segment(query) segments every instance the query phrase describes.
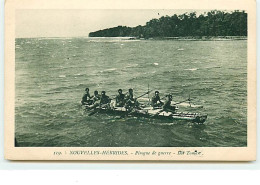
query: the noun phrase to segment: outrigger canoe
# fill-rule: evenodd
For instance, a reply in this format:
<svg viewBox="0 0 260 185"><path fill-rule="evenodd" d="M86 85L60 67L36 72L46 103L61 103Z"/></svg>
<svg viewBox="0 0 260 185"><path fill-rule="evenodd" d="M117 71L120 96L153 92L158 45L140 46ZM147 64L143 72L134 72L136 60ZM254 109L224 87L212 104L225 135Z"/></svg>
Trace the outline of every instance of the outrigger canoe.
<svg viewBox="0 0 260 185"><path fill-rule="evenodd" d="M111 107L108 108L96 107L94 111L96 111L102 113L106 113L120 115L129 115L151 118L165 119L174 120L186 120L192 122L200 123L204 123L206 121L207 117L207 115L205 114L196 113L182 112L171 112L165 111L159 108L157 109L152 108L154 107L147 107L140 109L133 109L130 111L123 107L115 107L111 108ZM90 109L90 107L86 105L85 104L86 109Z"/></svg>

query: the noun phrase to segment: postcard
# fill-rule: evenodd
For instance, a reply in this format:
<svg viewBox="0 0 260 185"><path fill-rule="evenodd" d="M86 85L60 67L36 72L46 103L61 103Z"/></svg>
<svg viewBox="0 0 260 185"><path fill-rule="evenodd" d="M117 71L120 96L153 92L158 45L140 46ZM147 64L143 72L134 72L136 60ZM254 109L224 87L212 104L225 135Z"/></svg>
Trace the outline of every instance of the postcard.
<svg viewBox="0 0 260 185"><path fill-rule="evenodd" d="M256 2L252 0L225 0L145 1L112 1L24 0L6 0L5 7L5 158L9 160L76 160L163 161L256 161Z"/></svg>

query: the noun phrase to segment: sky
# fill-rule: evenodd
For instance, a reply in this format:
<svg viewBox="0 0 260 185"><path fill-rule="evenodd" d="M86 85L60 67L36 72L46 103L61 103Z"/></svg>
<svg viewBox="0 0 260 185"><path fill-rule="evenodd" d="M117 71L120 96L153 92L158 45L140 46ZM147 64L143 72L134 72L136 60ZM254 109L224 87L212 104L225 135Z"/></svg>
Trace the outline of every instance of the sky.
<svg viewBox="0 0 260 185"><path fill-rule="evenodd" d="M63 10L46 10L40 9L42 10L16 10L16 38L22 38L45 37L87 37L90 32L96 31L102 29L108 28L115 27L119 25L133 27L140 25L145 25L145 23L154 18L159 18L166 15L171 16L175 14L179 15L188 12L196 11L198 15L209 10L142 10Z"/></svg>

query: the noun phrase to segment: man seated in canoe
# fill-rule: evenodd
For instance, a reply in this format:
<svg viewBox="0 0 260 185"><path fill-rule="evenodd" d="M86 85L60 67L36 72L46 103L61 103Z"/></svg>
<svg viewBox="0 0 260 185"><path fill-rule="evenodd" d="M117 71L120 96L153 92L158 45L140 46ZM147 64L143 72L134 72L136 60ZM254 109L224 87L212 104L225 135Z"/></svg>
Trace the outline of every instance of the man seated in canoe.
<svg viewBox="0 0 260 185"><path fill-rule="evenodd" d="M155 91L155 94L152 98L151 104L153 108L160 107L163 105L163 102L160 100L159 91Z"/></svg>
<svg viewBox="0 0 260 185"><path fill-rule="evenodd" d="M94 91L94 96L92 97L93 103L94 104L100 100L101 96L99 95L97 90Z"/></svg>
<svg viewBox="0 0 260 185"><path fill-rule="evenodd" d="M109 97L110 96L107 96L105 91L102 91L101 94L100 103L100 107L106 108L110 108L110 104L111 100Z"/></svg>
<svg viewBox="0 0 260 185"><path fill-rule="evenodd" d="M176 108L176 106L171 106L172 96L173 95L168 94L170 95L165 96L167 97L167 99L162 108L163 108L164 111L173 112L175 112Z"/></svg>
<svg viewBox="0 0 260 185"><path fill-rule="evenodd" d="M91 100L90 92L89 94L89 88L86 88L85 91L85 93L82 98L81 104L84 105L90 105L94 102Z"/></svg>
<svg viewBox="0 0 260 185"><path fill-rule="evenodd" d="M116 107L123 107L125 104L125 96L122 92L122 89L119 89L118 92L119 93L116 97Z"/></svg>
<svg viewBox="0 0 260 185"><path fill-rule="evenodd" d="M135 97L134 97L133 93L133 89L130 88L128 92L128 95L126 95L125 100L125 108L129 110L130 109L135 108L139 108L139 103Z"/></svg>
<svg viewBox="0 0 260 185"><path fill-rule="evenodd" d="M97 90L94 91L94 96L91 97L92 103L87 105L87 106L89 109L93 109L99 106L100 104L100 102L101 96L99 95Z"/></svg>

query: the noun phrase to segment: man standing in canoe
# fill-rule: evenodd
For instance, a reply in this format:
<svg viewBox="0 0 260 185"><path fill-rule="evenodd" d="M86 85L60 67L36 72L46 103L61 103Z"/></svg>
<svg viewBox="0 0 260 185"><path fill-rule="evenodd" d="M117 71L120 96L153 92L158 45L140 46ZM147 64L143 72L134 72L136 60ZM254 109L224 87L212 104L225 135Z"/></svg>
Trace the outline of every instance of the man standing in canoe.
<svg viewBox="0 0 260 185"><path fill-rule="evenodd" d="M83 104L81 105L91 105L93 101L92 102L91 97L89 93L89 88L86 88L85 90L85 94L83 95L81 103Z"/></svg>
<svg viewBox="0 0 260 185"><path fill-rule="evenodd" d="M122 89L119 89L118 92L119 93L116 97L116 107L123 107L125 104L125 96L122 92Z"/></svg>
<svg viewBox="0 0 260 185"><path fill-rule="evenodd" d="M154 107L161 107L163 104L164 103L160 100L159 91L155 91L155 94L152 98L152 99L151 103L152 107L156 108Z"/></svg>

